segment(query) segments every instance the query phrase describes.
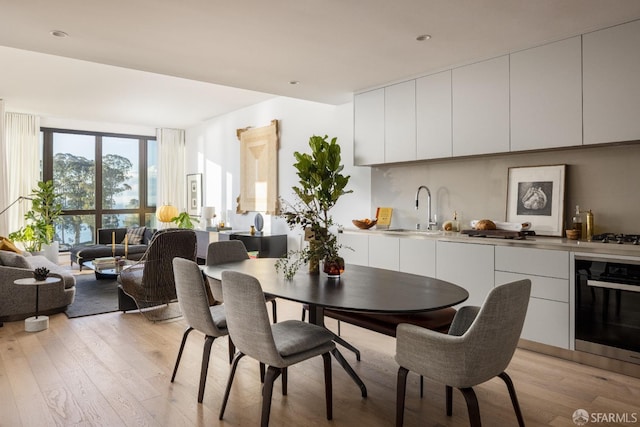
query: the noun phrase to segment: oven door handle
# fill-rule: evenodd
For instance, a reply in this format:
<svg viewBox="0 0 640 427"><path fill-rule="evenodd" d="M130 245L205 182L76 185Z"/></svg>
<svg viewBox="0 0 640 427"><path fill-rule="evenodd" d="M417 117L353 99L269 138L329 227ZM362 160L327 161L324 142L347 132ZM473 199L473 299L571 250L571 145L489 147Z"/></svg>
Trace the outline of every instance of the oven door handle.
<svg viewBox="0 0 640 427"><path fill-rule="evenodd" d="M595 280L587 280L587 284L588 286L605 288L609 289L620 290L635 292L640 292L640 286L634 285L624 284L613 282L607 282Z"/></svg>

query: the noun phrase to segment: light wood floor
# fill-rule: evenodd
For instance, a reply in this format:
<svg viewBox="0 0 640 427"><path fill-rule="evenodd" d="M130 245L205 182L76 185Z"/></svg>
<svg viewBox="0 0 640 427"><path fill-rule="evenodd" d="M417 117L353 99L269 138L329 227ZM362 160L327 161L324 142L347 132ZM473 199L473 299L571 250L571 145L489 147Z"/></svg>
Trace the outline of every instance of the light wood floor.
<svg viewBox="0 0 640 427"><path fill-rule="evenodd" d="M49 329L38 333L25 333L23 322L6 323L0 330L0 427L64 425L141 426L149 425L172 426L246 426L259 424L261 395L257 363L247 358L241 361L224 420L217 419L229 369L226 338L216 340L213 347L204 403L197 404L197 391L203 338L196 331L191 334L175 384L170 383L170 377L185 323L181 319L162 323L150 323L137 313L113 313L69 320L64 314L52 315ZM361 398L359 390L337 363L333 363L334 397L334 420L328 422L325 417L322 359L316 358L290 368L288 396L282 396L280 382L275 385L271 419L271 426L393 426L395 417L395 389L397 366L394 360L395 342L392 338L343 324L342 336L362 350L362 361L358 363L349 351L340 349L368 387L369 398ZM626 424L602 423L597 425L640 425L640 379L630 377L519 349L507 371L514 380L527 426L574 426L571 416L578 407L593 412L635 413L639 422ZM418 376L413 374L409 377L405 426L467 426L468 420L462 395L454 390L454 415L448 418L444 412L444 387L426 381L424 398L419 399ZM494 379L476 388L484 426L517 425L504 383ZM279 319L300 318L300 305L279 300ZM328 326L335 331L336 323L330 320Z"/></svg>

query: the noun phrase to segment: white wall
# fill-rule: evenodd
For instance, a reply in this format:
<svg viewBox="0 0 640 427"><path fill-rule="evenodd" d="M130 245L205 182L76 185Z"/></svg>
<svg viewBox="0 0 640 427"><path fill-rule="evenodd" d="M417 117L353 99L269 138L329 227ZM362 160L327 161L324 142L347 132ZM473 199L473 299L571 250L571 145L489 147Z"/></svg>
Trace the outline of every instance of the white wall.
<svg viewBox="0 0 640 427"><path fill-rule="evenodd" d="M286 200L294 201L291 187L298 184L298 178L293 167L295 151L309 152L308 139L314 135L336 137L341 148L342 161L345 166L344 174L352 175L348 187L354 193L343 196L332 211L333 218L338 224L349 226L354 218L371 217L370 204L370 167L353 167L353 103L336 106L283 97L279 97L209 120L201 125L186 130L187 158L186 174L203 173L203 202L205 206L215 206L219 220L221 213L228 215L227 219L234 230L247 231L253 223L254 213L235 215L236 201L239 191L240 146L235 131L240 128L265 126L275 119L279 121L280 133L278 159L278 194ZM275 234L290 234L289 249L297 249L300 231L290 231L282 218L265 217L265 230Z"/></svg>

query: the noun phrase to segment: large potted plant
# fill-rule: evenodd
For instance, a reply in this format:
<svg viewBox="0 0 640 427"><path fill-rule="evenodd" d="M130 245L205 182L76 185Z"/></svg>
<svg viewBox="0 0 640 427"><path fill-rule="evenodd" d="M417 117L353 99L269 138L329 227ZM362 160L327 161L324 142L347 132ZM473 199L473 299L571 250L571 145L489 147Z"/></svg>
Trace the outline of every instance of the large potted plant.
<svg viewBox="0 0 640 427"><path fill-rule="evenodd" d="M290 251L287 257L279 260L276 265L276 269L282 269L287 278L291 278L301 266L308 263L312 273L317 273L319 262L323 260L327 267L341 265L344 269L344 262L338 253L341 247L337 241L337 236L329 230L335 224L329 212L342 195L353 192L345 189L351 176L342 175L344 167L341 163L341 150L334 137L329 141L327 136L322 137L313 135L309 141L311 154L295 152L294 156L296 160L294 164L299 178L299 185L292 187L298 201L292 204L282 201L282 211L280 215L284 218L291 229L299 227L303 229L309 245L299 250ZM337 271L324 268L328 272L336 275Z"/></svg>
<svg viewBox="0 0 640 427"><path fill-rule="evenodd" d="M37 252L43 250L43 245L49 248L44 247L47 256L51 261L57 263L58 245L54 240L55 234L55 223L62 212L62 206L57 200L57 196L54 185L52 180L38 182L37 187L33 189L30 195L32 199L32 208L24 216L26 224L17 231L10 234L9 238L15 241L21 242L26 250L30 252Z"/></svg>

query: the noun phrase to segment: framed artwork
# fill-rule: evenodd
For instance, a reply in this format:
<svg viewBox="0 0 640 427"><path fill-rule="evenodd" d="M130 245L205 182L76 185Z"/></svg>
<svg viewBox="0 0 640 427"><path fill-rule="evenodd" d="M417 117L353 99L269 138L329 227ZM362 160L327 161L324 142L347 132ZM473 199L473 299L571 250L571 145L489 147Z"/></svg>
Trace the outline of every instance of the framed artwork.
<svg viewBox="0 0 640 427"><path fill-rule="evenodd" d="M277 161L278 149L278 120L272 120L270 125L258 128L237 129L237 136L240 142L240 192L236 213L245 213L250 211L263 212L267 214L274 215L278 213L278 200L277 175L278 165Z"/></svg>
<svg viewBox="0 0 640 427"><path fill-rule="evenodd" d="M506 221L511 222L522 223L531 222L531 227L538 235L563 236L565 185L565 177L566 165L551 165L549 166L525 167L508 168L507 208Z"/></svg>
<svg viewBox="0 0 640 427"><path fill-rule="evenodd" d="M202 205L202 173L196 174L187 174L187 213L191 216L199 216Z"/></svg>

